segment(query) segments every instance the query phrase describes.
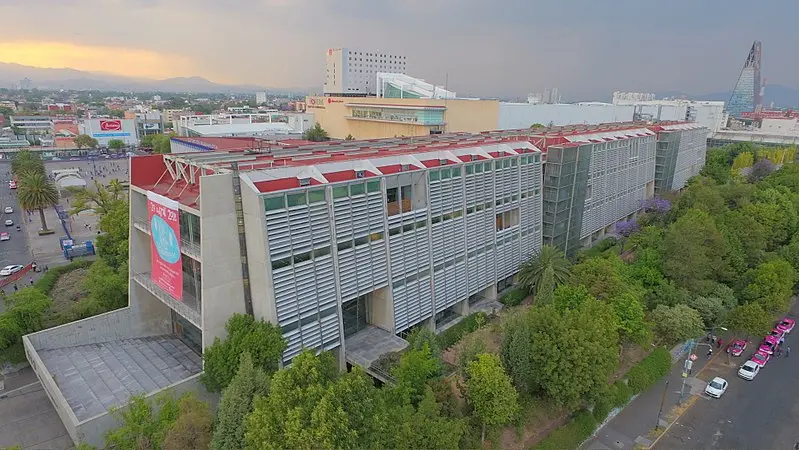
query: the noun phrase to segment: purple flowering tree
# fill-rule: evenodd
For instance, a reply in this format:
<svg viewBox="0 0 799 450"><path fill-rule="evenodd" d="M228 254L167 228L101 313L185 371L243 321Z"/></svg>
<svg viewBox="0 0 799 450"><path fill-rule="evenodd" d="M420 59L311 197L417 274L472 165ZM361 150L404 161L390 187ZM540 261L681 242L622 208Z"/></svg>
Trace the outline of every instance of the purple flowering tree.
<svg viewBox="0 0 799 450"><path fill-rule="evenodd" d="M650 213L658 214L658 215L667 213L671 208L671 201L661 198L654 197L643 202L643 207L645 212Z"/></svg>
<svg viewBox="0 0 799 450"><path fill-rule="evenodd" d="M763 179L772 173L776 168L774 163L768 159L764 158L761 158L752 166L749 175L749 182L757 182Z"/></svg>
<svg viewBox="0 0 799 450"><path fill-rule="evenodd" d="M616 223L615 228L615 232L620 236L625 237L629 237L633 233L639 230L639 225L635 219L630 220Z"/></svg>

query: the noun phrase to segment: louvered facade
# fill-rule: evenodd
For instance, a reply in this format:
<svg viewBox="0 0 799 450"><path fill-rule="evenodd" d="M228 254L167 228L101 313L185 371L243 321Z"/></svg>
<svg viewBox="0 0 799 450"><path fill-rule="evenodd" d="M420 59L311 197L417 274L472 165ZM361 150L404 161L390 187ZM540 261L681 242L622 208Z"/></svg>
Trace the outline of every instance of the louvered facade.
<svg viewBox="0 0 799 450"><path fill-rule="evenodd" d="M655 188L658 195L671 191L683 189L690 178L699 174L705 163L707 147L707 129L694 124L686 124L668 125L660 127L658 134L656 157Z"/></svg>
<svg viewBox="0 0 799 450"><path fill-rule="evenodd" d="M457 305L467 303L470 296L495 287L497 283L515 275L521 262L537 251L541 244L541 152L518 154L511 152L496 158L443 159L399 173L379 175L353 181L301 188L263 195L267 243L277 321L288 343L283 360L287 363L304 348L331 349L340 346L345 336L353 333L345 327L375 325L396 334L449 312ZM376 311L385 309L390 320L381 322ZM341 317L360 312L365 317Z"/></svg>

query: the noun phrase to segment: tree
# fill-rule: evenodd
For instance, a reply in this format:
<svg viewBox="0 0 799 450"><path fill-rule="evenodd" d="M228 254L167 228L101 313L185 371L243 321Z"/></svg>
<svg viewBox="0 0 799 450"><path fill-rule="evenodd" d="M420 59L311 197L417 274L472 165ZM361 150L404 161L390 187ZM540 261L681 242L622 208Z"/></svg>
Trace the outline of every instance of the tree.
<svg viewBox="0 0 799 450"><path fill-rule="evenodd" d="M152 148L154 154L166 154L171 152L171 138L176 135L172 133L167 135L163 134L152 134L143 136L140 141L142 147Z"/></svg>
<svg viewBox="0 0 799 450"><path fill-rule="evenodd" d="M442 409L430 387L426 387L424 394L416 410L408 403L395 403L385 400L388 406L386 424L390 424L385 429L379 443L379 447L400 450L414 450L426 448L434 449L457 448L466 427L465 421L461 419L452 419L442 415Z"/></svg>
<svg viewBox="0 0 799 450"><path fill-rule="evenodd" d="M19 179L18 198L20 206L27 210L38 210L40 215L41 227L41 231L49 231L44 214L44 209L54 206L58 203L59 194L55 186L43 173L30 172L25 174Z"/></svg>
<svg viewBox="0 0 799 450"><path fill-rule="evenodd" d="M87 148L96 148L98 145L98 141L90 136L85 134L81 134L73 138L73 142L78 149Z"/></svg>
<svg viewBox="0 0 799 450"><path fill-rule="evenodd" d="M441 358L441 346L438 337L430 327L424 326L420 326L411 331L407 338L408 346L408 350L422 350L426 344L429 349L431 356L435 358Z"/></svg>
<svg viewBox="0 0 799 450"><path fill-rule="evenodd" d="M758 190L753 195L753 202L744 206L741 211L746 215L753 217L767 232L767 249L773 250L788 242L796 231L799 224L799 214L793 200L793 195L786 187L777 187Z"/></svg>
<svg viewBox="0 0 799 450"><path fill-rule="evenodd" d="M92 302L96 307L96 312L91 315L124 307L128 305L128 281L127 262L124 263L124 270L117 271L106 263L102 258L92 263L86 277L83 281L83 287L89 292L88 301ZM81 316L87 317L84 312Z"/></svg>
<svg viewBox="0 0 799 450"><path fill-rule="evenodd" d="M163 450L208 449L212 438L212 430L214 419L208 404L192 396L185 396L179 400L179 414L175 422L166 430L163 445Z"/></svg>
<svg viewBox="0 0 799 450"><path fill-rule="evenodd" d="M741 293L742 300L758 301L768 313L781 313L787 309L792 290L797 278L796 272L788 262L781 258L777 258L770 261L762 263L747 273L747 277L750 281Z"/></svg>
<svg viewBox="0 0 799 450"><path fill-rule="evenodd" d="M18 177L21 177L28 173L45 173L44 165L39 155L28 150L22 150L15 155L11 162L11 170L12 174Z"/></svg>
<svg viewBox="0 0 799 450"><path fill-rule="evenodd" d="M767 334L773 324L771 315L762 308L760 304L754 302L744 304L733 309L727 317L725 323L729 329L737 333L742 333L747 336L759 336Z"/></svg>
<svg viewBox="0 0 799 450"><path fill-rule="evenodd" d="M664 241L664 271L667 276L676 282L678 286L687 287L699 280L712 279L727 269L728 265L725 256L728 251L724 238L718 230L713 219L707 212L695 209L689 209L670 226Z"/></svg>
<svg viewBox="0 0 799 450"><path fill-rule="evenodd" d="M502 366L498 356L491 354L481 354L467 367L467 399L474 409L475 414L482 423L481 441L485 440L486 427L496 427L508 424L519 413L518 395Z"/></svg>
<svg viewBox="0 0 799 450"><path fill-rule="evenodd" d="M623 271L625 270L624 263L616 254L607 256L607 258L599 257L590 258L578 264L572 266L570 284L585 286L592 295L601 300L605 300L619 295L627 290L630 287L629 280L626 280Z"/></svg>
<svg viewBox="0 0 799 450"><path fill-rule="evenodd" d="M254 365L270 373L276 370L286 345L279 328L270 323L256 320L251 315L235 314L226 322L227 339L221 340L217 337L212 344L203 351L204 371L201 380L208 390L214 392L219 392L228 385L235 375L240 363L239 356L246 351L250 353Z"/></svg>
<svg viewBox="0 0 799 450"><path fill-rule="evenodd" d="M316 142L320 142L329 140L328 134L321 126L317 121L315 125L306 131L303 136L303 139L310 141Z"/></svg>
<svg viewBox="0 0 799 450"><path fill-rule="evenodd" d="M773 162L766 158L760 158L751 168L751 170L748 176L748 182L753 183L759 182L775 171L775 166Z"/></svg>
<svg viewBox="0 0 799 450"><path fill-rule="evenodd" d="M125 145L124 141L117 139L112 139L108 141L108 146L110 149L117 150L121 149L125 147Z"/></svg>
<svg viewBox="0 0 799 450"><path fill-rule="evenodd" d="M51 299L39 289L33 288L24 288L6 297L5 301L8 309L2 314L17 325L13 326L8 321L5 325L11 325L11 330L19 330L20 334L16 336L12 336L7 333L0 332L0 335L5 334L7 339L16 342L22 335L41 330L42 328L42 320L44 313L52 304ZM0 337L0 343L4 338Z"/></svg>
<svg viewBox="0 0 799 450"><path fill-rule="evenodd" d="M691 209L697 209L706 212L712 216L721 215L727 211L727 205L716 184L712 180L702 177L693 180L687 189L681 195L678 203L679 211L687 211Z"/></svg>
<svg viewBox="0 0 799 450"><path fill-rule="evenodd" d="M400 359L399 365L394 368L391 375L397 380L398 385L407 390L414 405L420 401L425 389L427 380L440 375L442 367L439 360L432 355L429 346L425 343L420 350L410 350L404 353Z"/></svg>
<svg viewBox="0 0 799 450"><path fill-rule="evenodd" d="M109 206L105 214L101 215L98 225L98 229L104 232L96 237L97 250L99 257L114 269L118 269L128 261L128 257L129 249L128 245L129 233L129 207L127 201L122 201Z"/></svg>
<svg viewBox="0 0 799 450"><path fill-rule="evenodd" d="M687 305L696 310L700 315L705 326L709 328L718 324L723 320L726 313L727 312L721 298L707 297L698 295L690 296L690 299Z"/></svg>
<svg viewBox="0 0 799 450"><path fill-rule="evenodd" d="M521 266L519 272L519 280L522 285L531 292L535 292L537 302L544 303L550 300L556 287L567 282L570 275L570 263L561 250L556 247L549 245L544 245L538 252Z"/></svg>
<svg viewBox="0 0 799 450"><path fill-rule="evenodd" d="M644 308L640 298L631 290L614 297L609 301L615 313L619 336L622 341L636 343L642 345L649 341L651 334L646 322Z"/></svg>
<svg viewBox="0 0 799 450"><path fill-rule="evenodd" d="M223 390L217 413L217 424L214 430L211 448L217 450L230 450L243 449L245 445L246 418L252 410L253 401L256 396L266 396L268 392L269 381L268 376L262 368L255 367L248 352L244 352L240 357L240 362L238 370L228 386Z"/></svg>
<svg viewBox="0 0 799 450"><path fill-rule="evenodd" d="M701 316L698 311L684 304L679 304L672 307L662 305L658 305L650 314L650 318L653 323L654 331L663 343L668 344L674 344L702 335L705 328Z"/></svg>
<svg viewBox="0 0 799 450"><path fill-rule="evenodd" d="M531 129L535 129L546 128L546 126L540 123L533 123L530 127Z"/></svg>
<svg viewBox="0 0 799 450"><path fill-rule="evenodd" d="M356 139L350 134L348 134L345 139L347 141L351 141Z"/></svg>

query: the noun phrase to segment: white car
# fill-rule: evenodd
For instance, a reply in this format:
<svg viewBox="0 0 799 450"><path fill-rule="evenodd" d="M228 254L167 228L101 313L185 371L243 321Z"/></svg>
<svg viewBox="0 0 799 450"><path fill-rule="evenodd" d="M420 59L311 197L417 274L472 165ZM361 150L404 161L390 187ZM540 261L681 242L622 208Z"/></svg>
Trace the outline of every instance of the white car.
<svg viewBox="0 0 799 450"><path fill-rule="evenodd" d="M4 213L7 214L12 214L14 211L12 207L11 206L7 206L6 208L5 206Z"/></svg>
<svg viewBox="0 0 799 450"><path fill-rule="evenodd" d="M5 221L5 226L13 226L14 224L13 220L9 219L8 219L6 220Z"/></svg>
<svg viewBox="0 0 799 450"><path fill-rule="evenodd" d="M705 390L705 394L712 397L719 398L724 394L728 386L728 384L726 380L720 377L716 377L709 382Z"/></svg>
<svg viewBox="0 0 799 450"><path fill-rule="evenodd" d="M739 368L738 375L742 378L748 380L753 380L754 378L759 372L761 366L753 361L748 360Z"/></svg>
<svg viewBox="0 0 799 450"><path fill-rule="evenodd" d="M6 241L10 240L10 234L7 232L3 232L1 233L0 234L0 241Z"/></svg>
<svg viewBox="0 0 799 450"><path fill-rule="evenodd" d="M23 269L23 265L9 265L0 270L0 276L8 276L18 272Z"/></svg>

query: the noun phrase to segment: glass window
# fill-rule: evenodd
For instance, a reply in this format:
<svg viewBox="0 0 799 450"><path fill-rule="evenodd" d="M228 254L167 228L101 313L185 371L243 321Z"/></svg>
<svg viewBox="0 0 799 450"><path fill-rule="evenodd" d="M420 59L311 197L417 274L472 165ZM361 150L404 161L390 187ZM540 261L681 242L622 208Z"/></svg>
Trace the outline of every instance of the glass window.
<svg viewBox="0 0 799 450"><path fill-rule="evenodd" d="M354 243L356 247L359 246L367 244L369 242L369 238L366 236L362 237L360 237L355 239Z"/></svg>
<svg viewBox="0 0 799 450"><path fill-rule="evenodd" d="M453 211L453 217L456 218L462 217L463 213L464 212L460 209L458 210Z"/></svg>
<svg viewBox="0 0 799 450"><path fill-rule="evenodd" d="M341 251L346 250L352 248L353 244L352 241L348 240L347 241L339 242L337 246L338 251Z"/></svg>
<svg viewBox="0 0 799 450"><path fill-rule="evenodd" d="M319 248L314 250L313 252L314 258L319 258L330 254L331 248L330 250L330 246L324 246L326 247Z"/></svg>
<svg viewBox="0 0 799 450"><path fill-rule="evenodd" d="M303 262L309 261L311 258L311 252L306 252L294 255L293 260L294 260L294 264L299 264Z"/></svg>
<svg viewBox="0 0 799 450"><path fill-rule="evenodd" d="M418 229L422 229L426 227L427 225L427 220L426 219L416 222L415 228Z"/></svg>
<svg viewBox="0 0 799 450"><path fill-rule="evenodd" d="M472 207L468 207L467 210L467 214L471 214L475 211L475 207L473 205Z"/></svg>
<svg viewBox="0 0 799 450"><path fill-rule="evenodd" d="M473 166L475 167L474 168L476 173L482 173L483 171L483 164L477 164Z"/></svg>
<svg viewBox="0 0 799 450"><path fill-rule="evenodd" d="M461 175L461 168L459 167L453 167L452 170L452 177L455 178L459 178Z"/></svg>
<svg viewBox="0 0 799 450"><path fill-rule="evenodd" d="M398 200L398 194L399 188L390 188L386 189L386 202L389 203L397 202Z"/></svg>
<svg viewBox="0 0 799 450"><path fill-rule="evenodd" d="M470 165L466 166L466 171L467 175L470 175L474 173L474 167L473 165Z"/></svg>
<svg viewBox="0 0 799 450"><path fill-rule="evenodd" d="M511 160L511 167L516 167L518 164L517 158L516 160L515 158Z"/></svg>
<svg viewBox="0 0 799 450"><path fill-rule="evenodd" d="M384 233L382 232L378 232L370 234L369 238L370 242L379 241L377 240L382 240L384 236Z"/></svg>
<svg viewBox="0 0 799 450"><path fill-rule="evenodd" d="M402 228L400 227L395 227L397 228L392 228L389 230L389 234L390 236L394 236L401 233Z"/></svg>
<svg viewBox="0 0 799 450"><path fill-rule="evenodd" d="M431 219L431 224L435 225L436 224L441 222L441 216L436 216Z"/></svg>
<svg viewBox="0 0 799 450"><path fill-rule="evenodd" d="M377 180L373 180L375 181L371 181L367 182L367 190L369 193L376 192L380 191L380 182Z"/></svg>
<svg viewBox="0 0 799 450"><path fill-rule="evenodd" d="M410 201L412 197L412 186L408 185L406 186L401 186L400 190L401 198L403 202ZM405 208L402 209L405 210Z"/></svg>
<svg viewBox="0 0 799 450"><path fill-rule="evenodd" d="M265 203L265 207L267 211L276 210L280 209L285 208L285 196L281 195L279 196L266 198Z"/></svg>
<svg viewBox="0 0 799 450"><path fill-rule="evenodd" d="M334 199L336 199L348 197L348 190L347 186L339 186L333 188L333 195Z"/></svg>
<svg viewBox="0 0 799 450"><path fill-rule="evenodd" d="M325 200L325 193L324 189L319 189L315 190L308 191L308 195L309 203L313 203L324 202Z"/></svg>
<svg viewBox="0 0 799 450"><path fill-rule="evenodd" d="M288 257L287 258L283 258L278 260L272 261L272 270L274 271L291 265L291 259L292 258Z"/></svg>
<svg viewBox="0 0 799 450"><path fill-rule="evenodd" d="M355 184L351 184L350 187L350 191L351 195L355 196L356 195L361 195L365 193L365 187L364 183L357 183Z"/></svg>
<svg viewBox="0 0 799 450"><path fill-rule="evenodd" d="M452 218L452 213L446 213L448 214L444 214L442 218L444 222L445 221L453 219Z"/></svg>
<svg viewBox="0 0 799 450"><path fill-rule="evenodd" d="M510 159L504 159L502 164L503 168L509 168L510 166Z"/></svg>
<svg viewBox="0 0 799 450"><path fill-rule="evenodd" d="M442 169L441 172L441 179L444 180L449 179L451 176L451 171L448 167L447 169Z"/></svg>
<svg viewBox="0 0 799 450"><path fill-rule="evenodd" d="M414 227L414 224L412 223L408 224L403 225L403 232L405 233L413 231Z"/></svg>
<svg viewBox="0 0 799 450"><path fill-rule="evenodd" d="M440 178L440 174L438 170L431 170L429 173L429 177L430 181L438 181Z"/></svg>
<svg viewBox="0 0 799 450"><path fill-rule="evenodd" d="M291 194L287 194L287 203L288 207L300 206L306 204L306 195L304 191L303 193Z"/></svg>

